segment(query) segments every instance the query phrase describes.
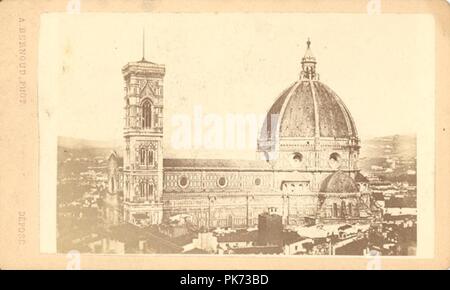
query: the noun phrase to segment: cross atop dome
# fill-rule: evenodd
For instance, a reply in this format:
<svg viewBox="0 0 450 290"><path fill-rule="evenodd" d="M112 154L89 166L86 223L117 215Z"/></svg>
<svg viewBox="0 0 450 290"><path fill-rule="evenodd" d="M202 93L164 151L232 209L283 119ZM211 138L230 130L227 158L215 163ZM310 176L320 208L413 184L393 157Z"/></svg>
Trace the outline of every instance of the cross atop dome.
<svg viewBox="0 0 450 290"><path fill-rule="evenodd" d="M301 62L302 68L302 70L300 74L300 79L305 79L316 80L318 79L318 75L316 72L316 59L314 56L310 47L311 46L311 42L309 38L308 37L307 43L306 41L307 46L304 57L303 57Z"/></svg>

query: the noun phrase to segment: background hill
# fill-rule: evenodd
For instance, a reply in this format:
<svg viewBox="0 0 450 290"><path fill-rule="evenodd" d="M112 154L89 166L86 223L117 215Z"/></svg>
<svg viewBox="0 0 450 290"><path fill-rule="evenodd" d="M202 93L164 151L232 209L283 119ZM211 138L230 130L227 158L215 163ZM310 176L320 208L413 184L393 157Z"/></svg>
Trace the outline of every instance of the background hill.
<svg viewBox="0 0 450 290"><path fill-rule="evenodd" d="M416 136L412 135L391 135L393 136L374 137L376 138L365 139L361 140L361 146L360 157L365 158L377 158L389 155L389 156L394 157L412 158L416 158Z"/></svg>
<svg viewBox="0 0 450 290"><path fill-rule="evenodd" d="M410 184L415 184L417 176L416 175L417 164L416 155L416 137L412 135L393 135L362 140L360 153L359 166L363 172L376 175L382 179L397 182L407 182Z"/></svg>

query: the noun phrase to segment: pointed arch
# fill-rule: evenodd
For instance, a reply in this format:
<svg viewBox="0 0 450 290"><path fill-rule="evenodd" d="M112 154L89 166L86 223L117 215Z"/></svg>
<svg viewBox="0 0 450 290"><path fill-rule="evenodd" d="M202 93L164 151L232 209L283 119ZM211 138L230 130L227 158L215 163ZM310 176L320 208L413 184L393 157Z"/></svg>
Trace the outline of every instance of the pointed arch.
<svg viewBox="0 0 450 290"><path fill-rule="evenodd" d="M153 200L154 196L154 185L152 181L144 179L139 182L139 194L140 198L144 200L149 201Z"/></svg>
<svg viewBox="0 0 450 290"><path fill-rule="evenodd" d="M145 147L141 147L139 150L139 157L140 165L145 165L146 157L146 151Z"/></svg>
<svg viewBox="0 0 450 290"><path fill-rule="evenodd" d="M142 123L142 128L144 129L151 128L152 126L152 102L150 101L151 100L147 98L142 101L141 105L142 119L141 117Z"/></svg>
<svg viewBox="0 0 450 290"><path fill-rule="evenodd" d="M150 150L147 151L147 159L146 157L147 166L153 166L154 162L154 151L150 149Z"/></svg>
<svg viewBox="0 0 450 290"><path fill-rule="evenodd" d="M147 192L146 199L148 200L152 200L153 198L153 192L154 188L153 183L149 182L148 184L147 182Z"/></svg>

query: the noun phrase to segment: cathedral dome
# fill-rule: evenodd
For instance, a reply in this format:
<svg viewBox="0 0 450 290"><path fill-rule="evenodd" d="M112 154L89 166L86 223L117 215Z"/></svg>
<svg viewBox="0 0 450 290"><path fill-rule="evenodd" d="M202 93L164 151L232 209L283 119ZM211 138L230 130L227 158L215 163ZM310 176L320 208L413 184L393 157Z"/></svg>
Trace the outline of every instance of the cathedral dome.
<svg viewBox="0 0 450 290"><path fill-rule="evenodd" d="M324 179L322 183L320 188L320 192L325 193L354 193L359 191L356 182L347 174L341 171L338 171L331 174Z"/></svg>
<svg viewBox="0 0 450 290"><path fill-rule="evenodd" d="M357 138L357 131L353 120L349 111L336 93L320 81L316 72L316 60L311 51L309 39L308 45L305 55L302 59L302 70L300 75L300 79L286 89L277 99L268 112L261 134L261 139L273 139L276 135L278 138L307 137L353 138Z"/></svg>

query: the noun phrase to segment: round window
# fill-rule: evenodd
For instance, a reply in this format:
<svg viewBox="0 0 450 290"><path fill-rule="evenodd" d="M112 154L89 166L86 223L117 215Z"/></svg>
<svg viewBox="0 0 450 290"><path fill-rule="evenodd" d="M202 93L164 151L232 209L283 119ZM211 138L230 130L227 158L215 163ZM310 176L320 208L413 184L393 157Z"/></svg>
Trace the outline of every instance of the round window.
<svg viewBox="0 0 450 290"><path fill-rule="evenodd" d="M303 158L303 155L300 153L297 152L293 154L293 158L292 156L294 162L298 163L302 162Z"/></svg>
<svg viewBox="0 0 450 290"><path fill-rule="evenodd" d="M184 177L181 177L179 181L179 185L182 187L186 187L188 184L188 178L186 176L182 176Z"/></svg>
<svg viewBox="0 0 450 290"><path fill-rule="evenodd" d="M335 161L339 161L340 159L340 155L338 153L334 152L335 153L331 153L329 159L331 159Z"/></svg>
<svg viewBox="0 0 450 290"><path fill-rule="evenodd" d="M331 153L329 157L329 166L333 169L338 169L340 167L341 163L341 157L338 153L334 152L335 153Z"/></svg>
<svg viewBox="0 0 450 290"><path fill-rule="evenodd" d="M220 177L218 180L219 187L220 186L222 187L226 186L227 182L225 177Z"/></svg>
<svg viewBox="0 0 450 290"><path fill-rule="evenodd" d="M260 178L256 178L254 182L256 186L257 186L261 185L261 179Z"/></svg>

